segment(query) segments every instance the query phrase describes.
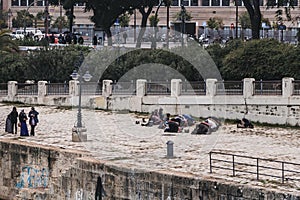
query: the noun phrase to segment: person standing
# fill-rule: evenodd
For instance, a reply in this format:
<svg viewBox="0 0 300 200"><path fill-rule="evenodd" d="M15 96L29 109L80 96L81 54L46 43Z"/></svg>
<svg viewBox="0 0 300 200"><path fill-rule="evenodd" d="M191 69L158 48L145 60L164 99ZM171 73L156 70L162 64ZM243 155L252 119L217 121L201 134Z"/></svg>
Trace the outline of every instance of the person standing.
<svg viewBox="0 0 300 200"><path fill-rule="evenodd" d="M27 117L25 111L24 113L24 108L19 114L20 130L20 136L29 136L28 131L28 130L26 122L28 118Z"/></svg>
<svg viewBox="0 0 300 200"><path fill-rule="evenodd" d="M10 114L9 113L10 122L11 120L12 133L17 134L17 129L18 113L16 107L13 107L13 108Z"/></svg>
<svg viewBox="0 0 300 200"><path fill-rule="evenodd" d="M29 119L29 123L31 127L30 135L33 136L35 136L35 128L38 122L39 122L38 117L39 113L36 111L34 107L32 107L31 110L28 115Z"/></svg>

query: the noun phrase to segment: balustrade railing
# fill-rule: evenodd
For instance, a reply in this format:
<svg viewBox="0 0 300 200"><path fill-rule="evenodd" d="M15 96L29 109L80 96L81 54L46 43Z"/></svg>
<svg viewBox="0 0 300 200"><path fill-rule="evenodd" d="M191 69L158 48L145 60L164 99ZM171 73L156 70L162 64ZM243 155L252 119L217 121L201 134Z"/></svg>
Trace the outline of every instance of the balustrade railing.
<svg viewBox="0 0 300 200"><path fill-rule="evenodd" d="M170 95L171 93L171 83L168 81L159 81L155 82L147 82L146 85L146 95Z"/></svg>
<svg viewBox="0 0 300 200"><path fill-rule="evenodd" d="M69 83L47 83L46 86L46 95L68 95L69 93Z"/></svg>
<svg viewBox="0 0 300 200"><path fill-rule="evenodd" d="M186 81L182 82L182 87L181 94L184 95L206 95L206 85L205 81Z"/></svg>
<svg viewBox="0 0 300 200"><path fill-rule="evenodd" d="M0 83L0 96L7 96L8 94L8 84L6 83Z"/></svg>
<svg viewBox="0 0 300 200"><path fill-rule="evenodd" d="M38 95L38 84L36 83L18 83L17 86L17 95Z"/></svg>
<svg viewBox="0 0 300 200"><path fill-rule="evenodd" d="M81 86L82 86L82 95L102 95L102 82L83 82Z"/></svg>
<svg viewBox="0 0 300 200"><path fill-rule="evenodd" d="M293 81L293 95L300 95L300 81L299 80L295 81L297 80Z"/></svg>
<svg viewBox="0 0 300 200"><path fill-rule="evenodd" d="M243 81L219 81L217 82L216 83L216 95L243 95Z"/></svg>
<svg viewBox="0 0 300 200"><path fill-rule="evenodd" d="M134 81L130 81L126 82L113 82L112 85L112 95L135 95L136 93L136 82Z"/></svg>
<svg viewBox="0 0 300 200"><path fill-rule="evenodd" d="M254 95L282 95L282 81L265 81L262 80L258 81L254 81Z"/></svg>

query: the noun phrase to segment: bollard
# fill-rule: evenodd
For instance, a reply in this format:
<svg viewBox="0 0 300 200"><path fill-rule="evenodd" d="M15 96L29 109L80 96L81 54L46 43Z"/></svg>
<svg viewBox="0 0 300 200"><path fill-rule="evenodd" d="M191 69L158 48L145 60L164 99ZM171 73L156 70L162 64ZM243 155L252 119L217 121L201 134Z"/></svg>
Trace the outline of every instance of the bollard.
<svg viewBox="0 0 300 200"><path fill-rule="evenodd" d="M173 145L174 143L173 142L169 140L166 144L167 144L167 158L173 158Z"/></svg>

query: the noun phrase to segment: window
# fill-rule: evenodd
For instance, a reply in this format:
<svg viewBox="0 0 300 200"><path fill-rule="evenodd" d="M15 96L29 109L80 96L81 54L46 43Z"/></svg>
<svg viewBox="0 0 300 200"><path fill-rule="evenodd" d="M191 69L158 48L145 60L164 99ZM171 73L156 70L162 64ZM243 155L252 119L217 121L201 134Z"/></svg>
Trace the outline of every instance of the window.
<svg viewBox="0 0 300 200"><path fill-rule="evenodd" d="M230 4L230 0L222 0L222 6L229 6Z"/></svg>
<svg viewBox="0 0 300 200"><path fill-rule="evenodd" d="M181 3L181 4L185 6L189 6L189 1L187 0L182 0Z"/></svg>
<svg viewBox="0 0 300 200"><path fill-rule="evenodd" d="M191 6L198 6L198 0L191 0Z"/></svg>
<svg viewBox="0 0 300 200"><path fill-rule="evenodd" d="M212 0L212 6L220 6L220 0Z"/></svg>
<svg viewBox="0 0 300 200"><path fill-rule="evenodd" d="M27 6L27 0L21 0L21 6Z"/></svg>
<svg viewBox="0 0 300 200"><path fill-rule="evenodd" d="M171 6L179 6L179 4L178 0L173 0Z"/></svg>
<svg viewBox="0 0 300 200"><path fill-rule="evenodd" d="M44 1L37 1L37 6L44 6Z"/></svg>
<svg viewBox="0 0 300 200"><path fill-rule="evenodd" d="M209 6L209 0L202 0L202 6Z"/></svg>
<svg viewBox="0 0 300 200"><path fill-rule="evenodd" d="M28 6L31 6L29 5L34 6L34 0L28 0Z"/></svg>
<svg viewBox="0 0 300 200"><path fill-rule="evenodd" d="M19 6L19 0L12 0L11 5L14 6Z"/></svg>

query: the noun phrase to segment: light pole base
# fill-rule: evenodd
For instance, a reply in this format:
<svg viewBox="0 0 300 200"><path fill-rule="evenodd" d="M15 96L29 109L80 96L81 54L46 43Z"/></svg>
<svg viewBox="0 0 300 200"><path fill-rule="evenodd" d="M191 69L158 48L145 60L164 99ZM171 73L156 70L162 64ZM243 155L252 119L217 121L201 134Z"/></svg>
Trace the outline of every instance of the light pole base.
<svg viewBox="0 0 300 200"><path fill-rule="evenodd" d="M88 130L84 127L73 127L72 130L72 142L86 142L87 140L87 134L85 132Z"/></svg>

